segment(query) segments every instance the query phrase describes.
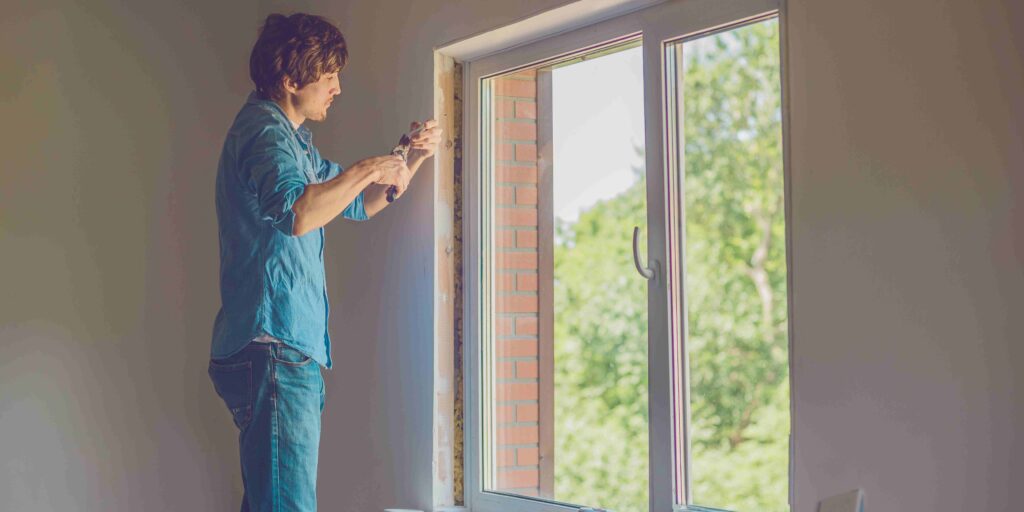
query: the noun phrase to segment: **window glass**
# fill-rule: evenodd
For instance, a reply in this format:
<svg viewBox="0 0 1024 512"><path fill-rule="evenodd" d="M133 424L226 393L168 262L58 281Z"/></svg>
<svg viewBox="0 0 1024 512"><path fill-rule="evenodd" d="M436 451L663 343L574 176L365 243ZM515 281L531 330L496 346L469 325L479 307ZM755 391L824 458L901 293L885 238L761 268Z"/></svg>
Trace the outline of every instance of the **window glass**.
<svg viewBox="0 0 1024 512"><path fill-rule="evenodd" d="M788 511L789 404L787 292L778 22L775 18L668 45L667 49L676 131L677 172L681 172L684 236L684 302L686 310L685 354L688 362L689 412L688 439L691 491L690 502L741 511Z"/></svg>
<svg viewBox="0 0 1024 512"><path fill-rule="evenodd" d="M647 210L644 159L642 53L638 40L577 57L485 79L482 84L484 153L491 166L490 185L491 235L483 254L489 254L492 305L491 335L484 356L484 460L484 488L488 490L622 512L648 511L647 281L636 272L632 257L632 232L636 225L646 239Z"/></svg>

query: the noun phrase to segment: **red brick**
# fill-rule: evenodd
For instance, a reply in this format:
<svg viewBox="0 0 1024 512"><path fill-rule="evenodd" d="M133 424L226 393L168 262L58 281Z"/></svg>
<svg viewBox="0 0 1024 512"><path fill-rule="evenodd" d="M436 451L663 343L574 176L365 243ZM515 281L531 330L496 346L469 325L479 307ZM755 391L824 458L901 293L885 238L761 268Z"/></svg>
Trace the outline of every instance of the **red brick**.
<svg viewBox="0 0 1024 512"><path fill-rule="evenodd" d="M538 408L537 403L520 403L515 408L515 421L520 422L536 422L538 417Z"/></svg>
<svg viewBox="0 0 1024 512"><path fill-rule="evenodd" d="M496 255L496 267L502 270L536 270L538 263L538 256L536 252L498 252Z"/></svg>
<svg viewBox="0 0 1024 512"><path fill-rule="evenodd" d="M535 361L520 361L516 363L515 378L538 378L538 363ZM521 419L518 421L535 421L536 417L532 420L525 420Z"/></svg>
<svg viewBox="0 0 1024 512"><path fill-rule="evenodd" d="M518 110L515 105L515 101L510 99L499 99L495 101L495 113L497 118L505 118L516 117Z"/></svg>
<svg viewBox="0 0 1024 512"><path fill-rule="evenodd" d="M516 289L519 291L538 291L538 278L537 274L530 274L522 273L517 276L516 283Z"/></svg>
<svg viewBox="0 0 1024 512"><path fill-rule="evenodd" d="M533 143L519 143L515 145L515 160L522 162L532 162L537 160L537 146Z"/></svg>
<svg viewBox="0 0 1024 512"><path fill-rule="evenodd" d="M538 331L538 319L535 317L515 317L515 335L537 335Z"/></svg>
<svg viewBox="0 0 1024 512"><path fill-rule="evenodd" d="M536 82L531 80L519 80L504 78L498 78L495 90L497 96L504 96L534 98L536 95Z"/></svg>
<svg viewBox="0 0 1024 512"><path fill-rule="evenodd" d="M515 203L518 205L537 205L537 187L520 186L515 189Z"/></svg>
<svg viewBox="0 0 1024 512"><path fill-rule="evenodd" d="M496 218L497 226L537 226L537 210L530 208L498 208Z"/></svg>
<svg viewBox="0 0 1024 512"><path fill-rule="evenodd" d="M508 489L528 487L537 487L539 484L539 470L513 470L509 471L503 471L498 473L498 489Z"/></svg>
<svg viewBox="0 0 1024 512"><path fill-rule="evenodd" d="M509 143L500 143L496 145L495 152L495 156L497 160L513 160L515 157L515 149L513 144Z"/></svg>
<svg viewBox="0 0 1024 512"><path fill-rule="evenodd" d="M516 451L516 465L523 466L531 466L539 464L539 448L518 448Z"/></svg>
<svg viewBox="0 0 1024 512"><path fill-rule="evenodd" d="M498 205L513 205L517 202L516 193L516 187L505 185L498 185L495 189L495 198Z"/></svg>
<svg viewBox="0 0 1024 512"><path fill-rule="evenodd" d="M515 247L516 233L514 230L498 230L495 235L495 242L499 248L511 248Z"/></svg>
<svg viewBox="0 0 1024 512"><path fill-rule="evenodd" d="M536 295L506 295L497 297L498 307L498 312L505 313L537 312L538 304L538 299Z"/></svg>
<svg viewBox="0 0 1024 512"><path fill-rule="evenodd" d="M497 342L497 348L496 352L498 357L536 357L538 352L537 344L537 340L502 340Z"/></svg>
<svg viewBox="0 0 1024 512"><path fill-rule="evenodd" d="M536 119L537 115L537 106L535 102L529 101L524 101L520 100L520 101L515 102L515 118L532 119Z"/></svg>
<svg viewBox="0 0 1024 512"><path fill-rule="evenodd" d="M512 466L516 465L516 449L505 448L507 449L499 449L497 455L497 461L499 467L505 467Z"/></svg>
<svg viewBox="0 0 1024 512"><path fill-rule="evenodd" d="M530 444L537 443L539 438L538 426L527 426L525 427L499 427L497 433L498 445L502 446L520 444Z"/></svg>
<svg viewBox="0 0 1024 512"><path fill-rule="evenodd" d="M515 378L515 361L495 361L495 374L498 379L506 379Z"/></svg>
<svg viewBox="0 0 1024 512"><path fill-rule="evenodd" d="M531 382L512 382L510 383L497 383L497 388L496 397L498 402L528 400L538 400L538 384Z"/></svg>
<svg viewBox="0 0 1024 512"><path fill-rule="evenodd" d="M496 277L497 292L505 292L516 291L516 283L515 274L509 273L499 273Z"/></svg>
<svg viewBox="0 0 1024 512"><path fill-rule="evenodd" d="M533 230L518 230L516 236L516 246L520 248L537 248L537 231Z"/></svg>
<svg viewBox="0 0 1024 512"><path fill-rule="evenodd" d="M497 422L500 424L512 423L516 421L515 416L515 407L510 405L495 406L495 414Z"/></svg>
<svg viewBox="0 0 1024 512"><path fill-rule="evenodd" d="M498 165L496 171L497 181L502 182L525 183L537 183L537 168L533 166Z"/></svg>
<svg viewBox="0 0 1024 512"><path fill-rule="evenodd" d="M510 317L496 317L494 326L496 336L509 336L513 334L514 319Z"/></svg>
<svg viewBox="0 0 1024 512"><path fill-rule="evenodd" d="M537 132L536 125L532 123L514 122L504 121L499 123L496 130L499 139L508 140L514 140L537 141Z"/></svg>
<svg viewBox="0 0 1024 512"><path fill-rule="evenodd" d="M537 71L536 68L529 68L517 72L509 76L518 78L535 79Z"/></svg>
<svg viewBox="0 0 1024 512"><path fill-rule="evenodd" d="M532 270L537 268L538 261L538 255L534 252L499 252L496 256L496 264L497 268L505 270Z"/></svg>
<svg viewBox="0 0 1024 512"><path fill-rule="evenodd" d="M522 404L516 406L516 414L515 421L520 422L534 422L538 421L538 406L535 404Z"/></svg>

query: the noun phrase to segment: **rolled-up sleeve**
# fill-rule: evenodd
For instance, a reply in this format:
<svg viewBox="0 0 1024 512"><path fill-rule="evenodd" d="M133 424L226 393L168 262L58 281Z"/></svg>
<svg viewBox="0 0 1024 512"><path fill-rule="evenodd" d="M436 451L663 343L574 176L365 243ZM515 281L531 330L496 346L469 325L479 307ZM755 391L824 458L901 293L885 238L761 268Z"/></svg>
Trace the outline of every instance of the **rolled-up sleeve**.
<svg viewBox="0 0 1024 512"><path fill-rule="evenodd" d="M345 218L357 221L364 221L370 219L366 213L364 203L364 192L360 192L350 204L343 210L342 215ZM321 158L321 167L320 171L325 181L332 179L344 172L344 168L340 164Z"/></svg>
<svg viewBox="0 0 1024 512"><path fill-rule="evenodd" d="M289 149L285 138L292 135L276 127L268 127L258 133L249 145L245 154L241 161L245 178L256 195L261 219L269 222L279 231L289 236L293 234L295 215L292 207L305 190L307 181L298 165L296 158Z"/></svg>

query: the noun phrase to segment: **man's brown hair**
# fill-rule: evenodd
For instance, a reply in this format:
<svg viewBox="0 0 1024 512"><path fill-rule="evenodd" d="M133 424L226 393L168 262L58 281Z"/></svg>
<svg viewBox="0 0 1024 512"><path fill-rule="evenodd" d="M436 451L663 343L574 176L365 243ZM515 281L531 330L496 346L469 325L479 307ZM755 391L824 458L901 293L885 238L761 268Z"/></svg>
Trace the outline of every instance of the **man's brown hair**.
<svg viewBox="0 0 1024 512"><path fill-rule="evenodd" d="M321 16L297 13L289 16L271 14L266 19L250 55L250 75L256 87L257 94L263 99L278 100L284 97L285 91L281 80L287 76L300 88L320 79L321 75L340 71L347 64L348 54L345 39L338 28Z"/></svg>

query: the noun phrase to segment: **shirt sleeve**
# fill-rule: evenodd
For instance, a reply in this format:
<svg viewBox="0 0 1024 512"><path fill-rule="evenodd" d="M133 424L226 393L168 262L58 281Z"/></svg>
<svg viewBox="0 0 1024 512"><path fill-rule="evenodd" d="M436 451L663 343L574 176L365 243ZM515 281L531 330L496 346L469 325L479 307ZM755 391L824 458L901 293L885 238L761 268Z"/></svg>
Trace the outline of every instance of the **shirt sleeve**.
<svg viewBox="0 0 1024 512"><path fill-rule="evenodd" d="M241 161L244 177L257 197L258 207L261 219L271 223L273 227L284 234L292 236L295 219L295 215L292 208L297 199L302 195L307 184L307 180L298 165L296 158L288 147L286 137L291 135L275 127L267 127L258 134L250 144Z"/></svg>
<svg viewBox="0 0 1024 512"><path fill-rule="evenodd" d="M357 221L365 221L369 219L366 213L364 203L364 193L360 192L350 204L343 210L342 215L345 218ZM340 164L321 158L321 167L320 171L322 176L324 176L324 181L332 179L344 172L344 168Z"/></svg>

